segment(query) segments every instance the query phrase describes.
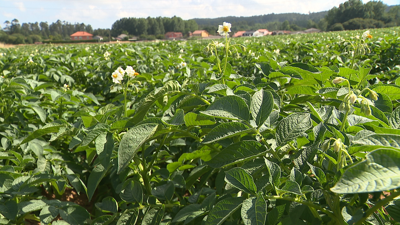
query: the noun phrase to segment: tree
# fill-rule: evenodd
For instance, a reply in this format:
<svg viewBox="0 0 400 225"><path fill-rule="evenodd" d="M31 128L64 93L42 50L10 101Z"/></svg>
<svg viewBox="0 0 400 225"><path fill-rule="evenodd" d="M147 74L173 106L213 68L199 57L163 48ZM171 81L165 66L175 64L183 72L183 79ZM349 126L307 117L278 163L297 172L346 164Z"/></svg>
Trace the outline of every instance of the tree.
<svg viewBox="0 0 400 225"><path fill-rule="evenodd" d="M11 21L11 25L10 29L11 33L19 33L20 31L20 24L18 19L14 19Z"/></svg>
<svg viewBox="0 0 400 225"><path fill-rule="evenodd" d="M290 30L290 25L289 21L285 20L281 25L281 30Z"/></svg>

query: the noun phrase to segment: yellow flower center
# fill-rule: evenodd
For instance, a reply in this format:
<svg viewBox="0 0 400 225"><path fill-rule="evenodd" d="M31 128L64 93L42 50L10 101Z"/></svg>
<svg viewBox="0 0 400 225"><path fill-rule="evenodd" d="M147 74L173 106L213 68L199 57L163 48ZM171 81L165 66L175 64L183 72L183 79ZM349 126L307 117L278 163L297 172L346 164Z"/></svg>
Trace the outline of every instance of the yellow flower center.
<svg viewBox="0 0 400 225"><path fill-rule="evenodd" d="M223 31L225 32L229 32L229 27L227 26L223 26Z"/></svg>
<svg viewBox="0 0 400 225"><path fill-rule="evenodd" d="M138 76L139 74L140 73L136 72L135 71L134 76Z"/></svg>
<svg viewBox="0 0 400 225"><path fill-rule="evenodd" d="M370 39L373 37L370 33L369 35L368 33L367 38L371 38Z"/></svg>
<svg viewBox="0 0 400 225"><path fill-rule="evenodd" d="M111 75L114 77L112 78L117 78L119 76L116 74Z"/></svg>

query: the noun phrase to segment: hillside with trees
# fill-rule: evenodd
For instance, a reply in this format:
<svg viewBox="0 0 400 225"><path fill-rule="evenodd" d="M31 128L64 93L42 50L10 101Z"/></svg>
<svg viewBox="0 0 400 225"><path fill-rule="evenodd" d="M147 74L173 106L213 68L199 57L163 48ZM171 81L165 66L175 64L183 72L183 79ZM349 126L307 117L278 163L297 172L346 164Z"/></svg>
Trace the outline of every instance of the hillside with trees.
<svg viewBox="0 0 400 225"><path fill-rule="evenodd" d="M182 32L183 35L187 35L190 31L192 32L198 29L198 26L195 20L184 20L181 18L175 16L171 18L165 17L160 17L154 18L150 17L144 18L123 18L113 23L111 30L111 36L117 36L121 34L127 34L136 36L140 36L144 39L154 39L156 38L163 39L166 32Z"/></svg>
<svg viewBox="0 0 400 225"><path fill-rule="evenodd" d="M380 1L371 1L365 4L360 0L349 0L330 10L329 10L325 18L327 25L328 30L332 31L339 30L350 30L359 29L374 28L391 27L400 25L400 6L393 6L389 8L384 4Z"/></svg>

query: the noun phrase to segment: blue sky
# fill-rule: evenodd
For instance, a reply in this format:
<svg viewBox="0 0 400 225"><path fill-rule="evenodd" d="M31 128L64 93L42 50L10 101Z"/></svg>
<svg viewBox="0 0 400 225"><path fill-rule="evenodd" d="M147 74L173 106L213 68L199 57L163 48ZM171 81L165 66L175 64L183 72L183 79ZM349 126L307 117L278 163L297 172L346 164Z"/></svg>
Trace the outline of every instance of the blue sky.
<svg viewBox="0 0 400 225"><path fill-rule="evenodd" d="M201 18L213 18L227 16L245 16L260 15L274 13L281 13L296 12L300 13L317 12L330 9L346 1L344 0L237 0L226 1L218 0L111 0L0 0L0 26L4 27L3 23L7 20L12 21L15 17L20 23L29 22L37 22L46 21L50 23L54 22L58 19L72 23L83 23L92 25L93 28L111 28L112 24L117 20L124 17L155 17L160 16L171 17L175 15L184 19ZM388 5L395 5L400 4L400 0L384 0L382 2ZM364 0L364 3L369 2Z"/></svg>

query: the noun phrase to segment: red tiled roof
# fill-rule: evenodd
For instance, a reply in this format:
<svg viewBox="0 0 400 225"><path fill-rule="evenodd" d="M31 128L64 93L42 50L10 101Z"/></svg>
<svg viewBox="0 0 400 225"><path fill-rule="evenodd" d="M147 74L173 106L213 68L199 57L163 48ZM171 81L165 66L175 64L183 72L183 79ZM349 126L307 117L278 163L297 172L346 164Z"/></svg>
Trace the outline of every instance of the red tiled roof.
<svg viewBox="0 0 400 225"><path fill-rule="evenodd" d="M72 36L70 37L81 36L93 36L93 35L87 32L81 31L79 31L75 33L69 36Z"/></svg>
<svg viewBox="0 0 400 225"><path fill-rule="evenodd" d="M239 37L243 35L243 33L247 32L245 31L239 31L235 33L232 37Z"/></svg>

